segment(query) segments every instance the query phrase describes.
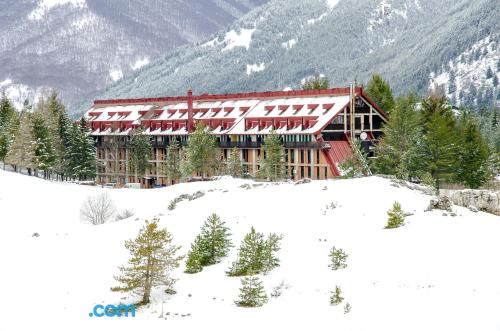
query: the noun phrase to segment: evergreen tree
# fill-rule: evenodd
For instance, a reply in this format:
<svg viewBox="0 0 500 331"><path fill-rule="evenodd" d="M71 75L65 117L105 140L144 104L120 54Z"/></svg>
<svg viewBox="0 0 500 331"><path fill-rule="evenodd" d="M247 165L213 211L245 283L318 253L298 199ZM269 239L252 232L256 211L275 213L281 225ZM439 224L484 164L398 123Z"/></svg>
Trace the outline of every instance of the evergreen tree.
<svg viewBox="0 0 500 331"><path fill-rule="evenodd" d="M35 168L42 170L44 173L44 178L48 178L48 172L52 170L54 165L56 161L56 153L52 144L52 138L51 140L49 129L46 124L44 119L40 113L34 113L32 119L32 128L33 136L35 143Z"/></svg>
<svg viewBox="0 0 500 331"><path fill-rule="evenodd" d="M451 70L449 76L448 93L451 94L455 93L456 89L456 81L455 83L456 78L454 73L455 72Z"/></svg>
<svg viewBox="0 0 500 331"><path fill-rule="evenodd" d="M191 248L187 256L185 273L191 274L201 272L203 268L202 261L204 259L203 246L206 243L200 235L198 235L193 243L191 244Z"/></svg>
<svg viewBox="0 0 500 331"><path fill-rule="evenodd" d="M197 236L191 247L186 264L186 273L195 273L201 271L204 266L212 265L220 262L222 258L226 257L232 244L231 243L229 229L225 226L225 222L221 221L220 217L216 214L212 214L207 219L201 229L201 234Z"/></svg>
<svg viewBox="0 0 500 331"><path fill-rule="evenodd" d="M478 124L473 119L465 119L465 123L463 123L460 132L461 141L458 153L458 164L456 176L459 181L464 184L473 189L478 188L489 180L492 176L488 161L490 154L488 145L480 132Z"/></svg>
<svg viewBox="0 0 500 331"><path fill-rule="evenodd" d="M302 89L305 90L315 90L328 89L329 87L329 82L328 78L319 76L315 76L315 77L308 80L302 85Z"/></svg>
<svg viewBox="0 0 500 331"><path fill-rule="evenodd" d="M341 249L337 249L336 247L332 247L332 248L329 255L331 262L332 263L328 266L333 270L343 269L347 267L347 265L346 261L348 256L345 252L345 251Z"/></svg>
<svg viewBox="0 0 500 331"><path fill-rule="evenodd" d="M5 160L8 152L11 147L15 134L18 128L19 122L18 116L11 103L4 93L0 102L0 160L2 161L4 170L5 170Z"/></svg>
<svg viewBox="0 0 500 331"><path fill-rule="evenodd" d="M90 130L88 129L86 121L82 118L79 124L75 123L70 126L68 132L68 149L66 152L66 171L67 175L75 179L82 180L92 179L95 178L96 164L96 159L94 141L90 134Z"/></svg>
<svg viewBox="0 0 500 331"><path fill-rule="evenodd" d="M5 93L3 93L1 98L0 101L0 132L5 129L4 128L8 127L8 124L15 115L15 110Z"/></svg>
<svg viewBox="0 0 500 331"><path fill-rule="evenodd" d="M331 292L330 300L330 304L333 305L338 305L342 303L344 299L342 296L341 288L338 286L336 286L334 291Z"/></svg>
<svg viewBox="0 0 500 331"><path fill-rule="evenodd" d="M276 234L272 233L269 234L267 239L264 243L264 246L262 252L262 273L266 273L279 266L281 261L277 258L276 254L280 249L280 243L283 237Z"/></svg>
<svg viewBox="0 0 500 331"><path fill-rule="evenodd" d="M407 96L397 98L395 104L388 121L382 128L384 134L376 148L376 153L377 157L374 162L374 171L378 173L397 175L395 176L401 179L408 179L414 175L418 168L416 164L417 153L422 133L421 127L419 124L420 117L416 107L417 99L412 93Z"/></svg>
<svg viewBox="0 0 500 331"><path fill-rule="evenodd" d="M154 219L152 222L146 221L145 225L139 232L138 236L133 240L127 240L124 245L130 252L132 256L129 260L127 266L119 267L121 275L115 278L121 285L112 289L113 291L130 292L142 296L141 304L148 304L150 300L151 290L157 286L167 286L166 292L173 292L173 286L175 281L170 274L172 270L178 267L182 256L176 256L180 246L176 246L172 244L172 236L166 229L158 229L158 220Z"/></svg>
<svg viewBox="0 0 500 331"><path fill-rule="evenodd" d="M224 257L226 257L232 244L231 243L229 229L217 214L211 214L204 224L201 231L201 235L205 242L204 249L204 258L202 261L203 266L219 263Z"/></svg>
<svg viewBox="0 0 500 331"><path fill-rule="evenodd" d="M259 307L268 302L268 298L263 287L262 283L258 277L245 277L241 279L241 286L240 291L239 300L235 301L236 304L241 307Z"/></svg>
<svg viewBox="0 0 500 331"><path fill-rule="evenodd" d="M388 82L384 80L380 74L375 73L369 81L365 91L380 107L383 110L389 114L392 110L394 105L394 101L392 91Z"/></svg>
<svg viewBox="0 0 500 331"><path fill-rule="evenodd" d="M231 276L253 275L262 272L268 272L279 265L279 261L274 255L279 249L279 243L282 237L271 233L266 241L263 234L258 232L252 227L250 232L245 236L238 250L237 260L233 263L231 269L227 272Z"/></svg>
<svg viewBox="0 0 500 331"><path fill-rule="evenodd" d="M422 101L421 106L421 122L425 132L426 131L427 125L431 120L434 115L437 114L444 117L448 122L451 129L454 125L454 116L450 106L446 97L442 92L443 91L433 90L427 98Z"/></svg>
<svg viewBox="0 0 500 331"><path fill-rule="evenodd" d="M33 136L30 114L26 113L22 113L20 118L20 122L19 126L14 134L14 138L11 147L6 156L5 162L14 166L16 171L26 167L27 171L31 176L31 171L35 165L35 151L36 143Z"/></svg>
<svg viewBox="0 0 500 331"><path fill-rule="evenodd" d="M165 164L165 174L169 181L173 184L179 181L182 177L181 165L180 152L180 148L176 142L171 142L167 149L166 159Z"/></svg>
<svg viewBox="0 0 500 331"><path fill-rule="evenodd" d="M279 136L272 132L266 136L263 147L264 152L264 156L260 163L260 168L259 175L264 178L268 180L274 181L278 181L286 178L286 172L285 151L282 143Z"/></svg>
<svg viewBox="0 0 500 331"><path fill-rule="evenodd" d="M492 83L494 87L497 87L499 82L498 79L497 75L495 74L494 73Z"/></svg>
<svg viewBox="0 0 500 331"><path fill-rule="evenodd" d="M151 144L149 136L145 134L143 129L137 129L133 130L130 138L130 145L131 163L134 169L135 177L135 181L138 182L138 178L144 176L149 168L149 161L151 154Z"/></svg>
<svg viewBox="0 0 500 331"><path fill-rule="evenodd" d="M201 123L197 123L195 130L189 137L188 145L185 149L185 159L183 167L185 177L192 176L193 174L200 175L203 179L213 173L217 173L220 166L220 154L217 148L216 136L212 135L210 130Z"/></svg>
<svg viewBox="0 0 500 331"><path fill-rule="evenodd" d="M243 176L243 166L241 160L240 154L240 150L237 148L232 148L231 152L227 161L226 172L229 175L235 178L238 178Z"/></svg>
<svg viewBox="0 0 500 331"><path fill-rule="evenodd" d="M394 202L392 209L390 209L387 213L388 217L388 221L386 226L385 228L387 229L396 228L404 225L404 221L405 217L400 204L399 202Z"/></svg>
<svg viewBox="0 0 500 331"><path fill-rule="evenodd" d="M439 190L441 182L452 179L455 170L457 165L457 157L459 137L454 126L454 119L446 114L442 114L435 112L429 119L424 128L426 131L423 137L418 156L420 170L424 172L429 172L435 180L437 190Z"/></svg>
<svg viewBox="0 0 500 331"><path fill-rule="evenodd" d="M488 79L492 78L494 74L492 69L490 68L492 67L488 67L486 71L486 79Z"/></svg>

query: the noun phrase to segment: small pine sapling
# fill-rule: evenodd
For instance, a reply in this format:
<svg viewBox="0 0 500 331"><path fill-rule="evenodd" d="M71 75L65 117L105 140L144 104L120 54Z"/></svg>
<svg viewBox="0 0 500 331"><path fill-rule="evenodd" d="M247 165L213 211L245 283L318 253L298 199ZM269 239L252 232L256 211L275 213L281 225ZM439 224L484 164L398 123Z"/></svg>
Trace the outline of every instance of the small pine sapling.
<svg viewBox="0 0 500 331"><path fill-rule="evenodd" d="M335 248L337 247L332 247L332 248L329 255L331 262L332 263L328 266L333 270L343 269L347 267L347 265L346 261L348 257L347 253L344 250L340 249Z"/></svg>
<svg viewBox="0 0 500 331"><path fill-rule="evenodd" d="M268 299L261 281L258 277L250 276L252 277L245 277L241 279L241 286L240 291L239 300L235 301L236 305L243 307L259 307L267 303Z"/></svg>
<svg viewBox="0 0 500 331"><path fill-rule="evenodd" d="M393 205L392 209L391 209L387 212L388 216L388 220L387 224L385 228L388 229L397 228L404 225L405 216L400 203L396 201Z"/></svg>
<svg viewBox="0 0 500 331"><path fill-rule="evenodd" d="M341 289L339 286L335 286L335 291L331 291L330 302L331 305L338 305L342 303L344 299L341 295L342 295Z"/></svg>

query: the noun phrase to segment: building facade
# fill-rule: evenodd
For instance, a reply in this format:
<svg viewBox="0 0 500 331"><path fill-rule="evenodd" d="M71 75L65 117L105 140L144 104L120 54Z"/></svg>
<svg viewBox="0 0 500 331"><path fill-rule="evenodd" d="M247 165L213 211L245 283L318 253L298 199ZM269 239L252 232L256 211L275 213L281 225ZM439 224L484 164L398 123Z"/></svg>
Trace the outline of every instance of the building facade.
<svg viewBox="0 0 500 331"><path fill-rule="evenodd" d="M352 87L321 90L309 90L210 95L206 94L195 96L189 90L186 96L153 98L105 100L96 100L92 108L83 115L89 121L97 149L97 183L135 183L135 177L130 165L128 144L133 128L143 127L151 140L151 155L149 173L140 181L147 186L156 185L163 186L169 183L163 172L167 148L173 141L184 147L198 122L211 128L224 157L228 157L232 148L238 148L244 168L250 176L257 175L263 155L262 146L266 135L273 134L279 135L285 148L288 176L293 179L326 179L342 175L338 164L353 154L350 141L354 138L360 138L364 149L371 157L373 146L381 135L381 127L388 117L363 91L363 87Z"/></svg>

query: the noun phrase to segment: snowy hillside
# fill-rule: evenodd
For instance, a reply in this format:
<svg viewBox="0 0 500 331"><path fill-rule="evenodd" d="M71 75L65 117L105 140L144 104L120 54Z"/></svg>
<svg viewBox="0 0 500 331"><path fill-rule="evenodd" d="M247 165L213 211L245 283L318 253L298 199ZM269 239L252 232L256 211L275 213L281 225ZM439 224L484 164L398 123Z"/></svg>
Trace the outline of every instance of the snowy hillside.
<svg viewBox="0 0 500 331"><path fill-rule="evenodd" d="M157 190L114 190L49 182L0 170L0 256L1 330L108 330L112 329L189 330L302 330L499 330L500 323L499 217L454 206L457 217L444 216L442 211L423 212L431 198L418 191L393 186L389 180L375 177L350 180L315 181L308 184L259 184L244 180L223 179L211 182L183 184ZM111 292L110 287L116 285L113 277L128 258L128 251L123 247L124 240L135 237L146 219L159 216L161 226L172 232L176 244L182 245L182 254L186 253L207 215L217 212L231 229L234 247L221 264L205 268L201 273L189 275L177 270L177 294L170 296L159 290L153 292L152 304L138 311L135 318L95 318L88 315L95 304L116 304L122 300L130 302L130 297ZM251 226L264 233L275 232L283 234L282 248L278 253L282 265L261 278L268 293L283 281L289 288L261 308L237 308L233 302L238 297L239 279L226 276L225 272L235 257L236 248ZM79 219L79 209L85 197L104 191L109 193L119 209L132 207L137 214L129 219L97 226L82 223ZM406 212L412 213L404 227L386 230L387 211L397 199ZM328 253L333 245L343 248L349 255L347 269L332 271L329 267ZM346 301L352 305L352 311L345 315L341 306L329 306L329 295L336 285L341 286ZM172 212L167 209L168 202L182 193L192 193L199 190L205 193L200 199L181 202Z"/></svg>
<svg viewBox="0 0 500 331"><path fill-rule="evenodd" d="M32 98L41 93L41 88L55 88L60 90L64 101L72 105L88 98L107 85L140 68L159 56L180 45L197 42L220 30L251 9L268 1L266 0L184 0L178 1L136 0L1 0L0 6L0 86L19 106L26 97Z"/></svg>
<svg viewBox="0 0 500 331"><path fill-rule="evenodd" d="M427 92L431 73L440 74L443 67L488 37L490 58L497 58L499 53L498 43L499 35L497 1L491 0L362 0L358 1L296 0L273 0L245 15L228 28L215 34L200 45L182 47L149 64L140 71L127 76L95 97L101 99L185 94L190 86L199 94L248 91L279 90L299 87L301 81L315 75L326 75L334 86L344 86L354 81L366 82L373 72L379 72L390 81L396 93L412 90L423 94ZM477 86L484 83L479 79ZM495 65L492 70L499 71Z"/></svg>
<svg viewBox="0 0 500 331"><path fill-rule="evenodd" d="M500 54L498 41L489 36L478 42L455 58L449 61L447 65L443 67L438 75L431 73L430 85L439 85L443 87L448 96L456 105L469 106L477 104L481 107L490 108L495 100L500 104L500 90L499 86L500 72Z"/></svg>

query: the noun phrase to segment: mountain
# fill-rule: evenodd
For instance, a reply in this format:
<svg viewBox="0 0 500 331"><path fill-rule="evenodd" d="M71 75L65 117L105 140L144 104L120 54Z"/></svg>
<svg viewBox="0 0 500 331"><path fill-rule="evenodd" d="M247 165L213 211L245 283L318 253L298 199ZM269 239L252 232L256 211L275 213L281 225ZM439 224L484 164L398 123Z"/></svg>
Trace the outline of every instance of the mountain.
<svg viewBox="0 0 500 331"><path fill-rule="evenodd" d="M4 90L15 100L17 105L27 97L33 98L43 88L55 88L59 90L64 101L71 105L91 97L105 86L137 69L178 46L198 42L231 23L249 10L269 0L127 0L0 0L0 86L0 90Z"/></svg>
<svg viewBox="0 0 500 331"><path fill-rule="evenodd" d="M300 87L303 80L315 75L324 75L328 77L332 85L343 86L355 80L365 83L373 72L378 72L388 79L396 93L412 90L424 95L435 78L444 73L456 59L482 45L477 61L484 61L490 64L495 75L500 76L500 69L496 62L500 56L497 0L361 0L357 1L339 0L273 0L245 15L228 28L214 35L199 45L180 47L110 86L95 97L101 99L185 94L190 86L198 93L217 93L247 91L278 90ZM468 79L466 72L456 71L455 78L456 82L472 80L477 88L482 82L474 78ZM485 77L486 66L477 66L477 76ZM497 96L497 87L488 92ZM489 86L493 84L491 77Z"/></svg>

